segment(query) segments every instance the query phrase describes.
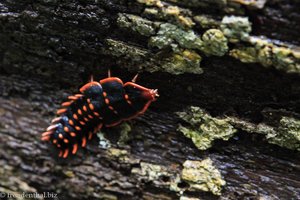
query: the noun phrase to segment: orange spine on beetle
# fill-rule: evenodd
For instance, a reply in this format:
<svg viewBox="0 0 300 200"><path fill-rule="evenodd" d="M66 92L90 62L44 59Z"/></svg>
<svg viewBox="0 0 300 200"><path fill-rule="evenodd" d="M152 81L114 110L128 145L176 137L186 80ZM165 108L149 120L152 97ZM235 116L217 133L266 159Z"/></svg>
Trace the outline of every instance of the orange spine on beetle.
<svg viewBox="0 0 300 200"><path fill-rule="evenodd" d="M68 97L69 100L63 103L61 108L56 113L60 116L53 119L52 123L42 135L42 140L52 142L60 150L59 157L65 158L70 154L68 153L76 154L79 146L85 147L87 143L87 140L91 140L94 134L102 128L102 126L111 127L117 125L123 121L131 119L145 112L153 101L155 101L158 96L157 89L149 89L135 83L137 76L135 76L132 81L124 84L118 77L109 77L98 82L92 80L79 89L82 94L76 94Z"/></svg>

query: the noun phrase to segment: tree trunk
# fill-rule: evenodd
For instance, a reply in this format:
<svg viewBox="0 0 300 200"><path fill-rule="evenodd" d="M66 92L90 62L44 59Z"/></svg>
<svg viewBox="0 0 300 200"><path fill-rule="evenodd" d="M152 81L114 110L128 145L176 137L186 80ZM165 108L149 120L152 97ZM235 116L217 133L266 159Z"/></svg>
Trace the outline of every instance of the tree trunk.
<svg viewBox="0 0 300 200"><path fill-rule="evenodd" d="M300 66L299 39L300 23L300 4L296 0L256 1L230 0L226 1L128 0L79 1L53 2L44 0L36 1L11 1L5 0L0 3L0 137L0 195L6 199L33 199L29 194L45 194L33 198L66 199L273 199L300 199L300 164L299 160L300 140ZM58 158L56 148L40 140L41 134L49 124L61 102L87 82L91 74L97 80L107 77L108 68L114 75L127 82L139 71L138 84L159 89L160 97L144 115L118 127L103 129L106 140L95 138L75 156L66 159ZM187 136L180 127L197 131L201 124L207 125L205 119L218 128L222 120L234 130L229 138L216 137L209 148L201 149L194 140L194 136ZM190 106L201 108L205 114L201 115L201 121L194 124L177 112L190 113ZM186 177L192 168L203 177L202 167L210 175L206 181ZM111 145L103 149L103 142Z"/></svg>

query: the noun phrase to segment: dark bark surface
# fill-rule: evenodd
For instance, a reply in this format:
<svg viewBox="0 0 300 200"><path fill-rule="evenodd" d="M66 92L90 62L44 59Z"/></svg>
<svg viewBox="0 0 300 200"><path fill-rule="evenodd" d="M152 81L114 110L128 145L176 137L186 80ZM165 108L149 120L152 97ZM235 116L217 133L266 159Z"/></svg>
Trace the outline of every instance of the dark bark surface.
<svg viewBox="0 0 300 200"><path fill-rule="evenodd" d="M52 3L48 1L24 1L20 2L4 1L0 3L0 166L0 192L9 193L36 192L41 193L45 191L56 193L60 199L179 199L179 195L163 185L169 180L163 178L156 183L145 179L131 172L133 168L139 168L141 162L157 164L179 173L185 160L201 160L209 156L226 181L221 197L206 192L186 192L185 196L207 199L300 199L300 157L298 152L269 144L263 136L239 130L237 134L228 141L216 141L210 150L199 151L190 140L177 131L178 125L182 120L174 113L185 109L189 106L198 106L205 109L213 116L218 117L228 115L257 124L265 121L263 113L267 108L299 118L300 112L300 75L286 73L264 68L258 64L245 64L228 56L218 57L205 57L201 65L205 73L198 75L191 74L175 75L162 72L143 72L139 81L141 85L158 88L161 96L144 115L132 121L130 139L123 145L118 147L119 127L104 130L114 147L129 151L130 162L123 162L109 155L107 151L98 147L98 140L94 138L87 148L79 151L78 155L64 160L57 157L57 152L52 146L40 141L40 134L49 124L61 102L69 95L76 92L80 86L87 82L90 73L98 80L106 77L107 69L111 68L113 75L128 81L136 74L121 67L121 62L128 66L128 58L117 58L104 51L107 47L105 40L111 38L142 48L148 49L145 37L129 31L124 31L117 26L118 13L126 13L141 15L144 6L134 1L120 1L107 0L98 2L92 1L69 1L65 3ZM250 16L255 35L263 35L271 39L299 45L300 15L300 6L298 1L269 1L262 10L254 10L243 7L246 14ZM193 7L178 3L177 5L191 9L194 15L205 13L215 16L222 15L221 8L215 7L210 10L204 7ZM189 187L183 183L180 187ZM203 31L195 27L196 31Z"/></svg>

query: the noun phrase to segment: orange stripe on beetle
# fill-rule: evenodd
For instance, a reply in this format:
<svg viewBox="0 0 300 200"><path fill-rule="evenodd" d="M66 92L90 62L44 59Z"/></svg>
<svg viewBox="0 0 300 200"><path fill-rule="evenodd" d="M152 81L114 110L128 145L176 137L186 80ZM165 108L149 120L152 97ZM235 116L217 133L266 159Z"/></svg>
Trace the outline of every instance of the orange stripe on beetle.
<svg viewBox="0 0 300 200"><path fill-rule="evenodd" d="M88 122L90 120L88 118L84 117L84 121Z"/></svg>
<svg viewBox="0 0 300 200"><path fill-rule="evenodd" d="M64 127L64 131L67 132L69 132L69 128L68 127Z"/></svg>
<svg viewBox="0 0 300 200"><path fill-rule="evenodd" d="M57 112L58 115L60 115L66 112L68 110L65 108L61 109L60 108Z"/></svg>
<svg viewBox="0 0 300 200"><path fill-rule="evenodd" d="M94 105L91 103L89 103L89 107L93 112L94 109Z"/></svg>
<svg viewBox="0 0 300 200"><path fill-rule="evenodd" d="M98 117L100 117L100 114L96 112L93 112L94 115Z"/></svg>
<svg viewBox="0 0 300 200"><path fill-rule="evenodd" d="M77 120L78 120L78 118L77 114L73 114L73 118Z"/></svg>
<svg viewBox="0 0 300 200"><path fill-rule="evenodd" d="M68 156L69 150L67 149L65 149L65 151L63 155L63 158L66 158Z"/></svg>
<svg viewBox="0 0 300 200"><path fill-rule="evenodd" d="M72 132L69 134L73 137L76 137L76 133Z"/></svg>
<svg viewBox="0 0 300 200"><path fill-rule="evenodd" d="M86 145L86 141L87 143L85 135L82 139L82 147L85 147Z"/></svg>
<svg viewBox="0 0 300 200"><path fill-rule="evenodd" d="M62 106L67 107L71 105L73 103L69 101L70 102L65 102L61 104Z"/></svg>
<svg viewBox="0 0 300 200"><path fill-rule="evenodd" d="M73 100L77 100L79 98L75 96L69 96L68 99Z"/></svg>
<svg viewBox="0 0 300 200"><path fill-rule="evenodd" d="M86 113L87 109L87 108L84 104L83 109Z"/></svg>
<svg viewBox="0 0 300 200"><path fill-rule="evenodd" d="M91 140L93 135L93 134L90 130L89 134L88 139Z"/></svg>
<svg viewBox="0 0 300 200"><path fill-rule="evenodd" d="M69 122L68 123L73 126L74 124L74 123L71 119L67 121Z"/></svg>
<svg viewBox="0 0 300 200"><path fill-rule="evenodd" d="M75 154L76 153L78 148L78 144L76 142L73 146L72 154Z"/></svg>

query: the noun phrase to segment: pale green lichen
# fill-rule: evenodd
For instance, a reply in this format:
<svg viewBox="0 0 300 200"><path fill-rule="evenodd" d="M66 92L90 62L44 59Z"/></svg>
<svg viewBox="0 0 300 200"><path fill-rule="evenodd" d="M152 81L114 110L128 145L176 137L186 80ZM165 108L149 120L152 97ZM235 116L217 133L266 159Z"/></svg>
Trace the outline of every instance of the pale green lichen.
<svg viewBox="0 0 300 200"><path fill-rule="evenodd" d="M203 110L201 108L192 106L188 111L184 112L178 112L179 117L185 121L190 124L191 127L185 127L181 125L179 126L178 130L183 133L186 137L190 138L198 149L205 150L211 147L214 140L218 139L227 140L233 136L236 131L236 129L231 125L227 119L218 119L213 117L208 114Z"/></svg>
<svg viewBox="0 0 300 200"><path fill-rule="evenodd" d="M195 25L195 24L192 19L193 18L190 18L191 13L189 10L180 8L181 7L166 4L161 2L162 1L136 0L140 3L142 3L148 6L153 6L150 8L145 8L144 13L146 15L150 15L155 18L158 19L163 19L168 21L174 23L183 28L190 28Z"/></svg>
<svg viewBox="0 0 300 200"><path fill-rule="evenodd" d="M149 41L149 46L153 47L157 47L159 49L167 48L167 47L171 46L171 44L175 41L171 38L163 35L162 36L158 36L152 37L151 38ZM178 45L172 45L177 48Z"/></svg>
<svg viewBox="0 0 300 200"><path fill-rule="evenodd" d="M75 175L73 171L69 170L65 171L62 172L69 178L71 178L75 177Z"/></svg>
<svg viewBox="0 0 300 200"><path fill-rule="evenodd" d="M97 137L99 138L99 147L103 149L107 149L111 147L111 144L109 140L105 138L104 133L100 131L100 132L97 133Z"/></svg>
<svg viewBox="0 0 300 200"><path fill-rule="evenodd" d="M300 151L300 120L294 119L296 118L286 117L282 117L281 121L280 119L280 124L277 131L274 134L270 135L272 134L267 135L267 138L270 143L277 144L277 145L291 149L294 149Z"/></svg>
<svg viewBox="0 0 300 200"><path fill-rule="evenodd" d="M221 30L215 29L210 29L203 34L202 39L191 30L184 30L172 24L167 23L161 25L159 30L156 36L151 37L149 41L149 46L156 47L160 49L164 49L170 47L175 53L180 48L192 49L199 50L203 52L207 55L211 55L222 56L228 51L227 40Z"/></svg>
<svg viewBox="0 0 300 200"><path fill-rule="evenodd" d="M123 59L130 60L130 61L135 63L138 62L143 63L149 55L149 52L145 49L139 48L135 46L128 45L128 44L121 41L119 41L111 39L107 39L106 41L107 47L104 51L108 51L110 55L117 57L122 57Z"/></svg>
<svg viewBox="0 0 300 200"><path fill-rule="evenodd" d="M146 177L148 181L154 181L159 180L159 178L163 176L167 176L168 177L172 175L168 172L168 171L166 167L155 164L154 164L143 162L140 163L140 168L133 168L131 172L134 174L138 174L138 175Z"/></svg>
<svg viewBox="0 0 300 200"><path fill-rule="evenodd" d="M179 187L179 184L182 183L181 177L181 173L177 173L174 177L173 176L169 184L169 190L172 191L179 193L181 196L187 188L181 187Z"/></svg>
<svg viewBox="0 0 300 200"><path fill-rule="evenodd" d="M220 22L210 16L204 15L198 15L193 18L196 23L200 25L203 29L216 28L218 28L220 26Z"/></svg>
<svg viewBox="0 0 300 200"><path fill-rule="evenodd" d="M282 47L274 47L272 50L273 59L272 59L274 67L280 70L283 70L287 72L292 72L292 73L296 72L299 73L300 71L300 59L298 59L295 57L290 49Z"/></svg>
<svg viewBox="0 0 300 200"><path fill-rule="evenodd" d="M126 122L122 123L119 127L120 131L120 136L118 140L118 145L123 146L128 142L130 138L129 134L131 131L132 130L130 125L127 123Z"/></svg>
<svg viewBox="0 0 300 200"><path fill-rule="evenodd" d="M189 28L195 25L195 24L192 19L184 14L182 9L176 6L166 6L162 11L166 16L167 18L171 16L172 17L175 19L176 24L178 24L180 26L185 28L185 27Z"/></svg>
<svg viewBox="0 0 300 200"><path fill-rule="evenodd" d="M156 47L160 49L165 48L174 44L172 47L174 48L178 48L178 45L183 48L192 49L198 49L200 50L202 46L202 42L199 36L195 34L195 32L191 30L184 30L177 26L169 23L163 23L165 24L161 24L160 28L156 36L152 37L149 41L149 45L152 46Z"/></svg>
<svg viewBox="0 0 300 200"><path fill-rule="evenodd" d="M116 148L110 148L107 150L107 154L110 158L118 160L119 163L130 164L136 164L140 162L140 160L138 159L136 159L131 156L130 155L127 150L120 149Z"/></svg>
<svg viewBox="0 0 300 200"><path fill-rule="evenodd" d="M209 55L222 56L226 54L228 50L227 40L223 33L220 30L216 29L209 29L204 33L202 37L202 41L203 41L201 49L205 54L209 56Z"/></svg>
<svg viewBox="0 0 300 200"><path fill-rule="evenodd" d="M131 128L129 124L125 122L118 126L118 130L120 134L120 136L118 140L118 145L123 147L130 138L128 133L131 131ZM100 130L97 134L97 136L99 140L99 147L103 149L108 149L112 146L110 141L109 140L105 138L105 133L101 131Z"/></svg>
<svg viewBox="0 0 300 200"><path fill-rule="evenodd" d="M246 46L237 47L230 50L229 55L243 62L248 63L261 63L263 66L268 67L272 66L279 70L284 71L290 73L300 73L300 56L299 50L293 49L286 46L279 46L272 43L272 41L266 39L250 36L249 34L251 31L251 24L247 18L243 17L229 16L225 16L219 26L223 33L227 38L229 42L233 43L237 43L241 41L245 42ZM214 41L210 41L213 45L217 46L218 43ZM223 53L220 53L220 55L224 55L226 51L226 45ZM213 24L217 29L216 23ZM205 46L203 41L202 42L202 46ZM205 52L205 48L201 50Z"/></svg>
<svg viewBox="0 0 300 200"><path fill-rule="evenodd" d="M237 42L240 40L244 40L248 38L250 33L252 29L251 24L248 19L247 17L228 16L224 16L222 20L221 25L220 27L225 36L231 41L229 42Z"/></svg>
<svg viewBox="0 0 300 200"><path fill-rule="evenodd" d="M253 37L249 37L249 42L255 47L242 47L231 50L229 54L235 58L247 63L260 63L266 67L274 66L276 69L284 71L291 73L300 73L300 58L297 57L297 52L289 48L277 46L265 40L258 38Z"/></svg>
<svg viewBox="0 0 300 200"><path fill-rule="evenodd" d="M153 8L145 8L144 13L145 15L150 16L158 16L160 12L159 9L155 8L151 7Z"/></svg>
<svg viewBox="0 0 300 200"><path fill-rule="evenodd" d="M282 147L294 150L296 150L300 151L300 120L290 117L282 117L279 122L277 127L275 126L271 126L264 123L256 124L255 124L241 120L236 118L231 117L227 119L229 119L230 123L234 126L250 133L257 133L265 135L266 138L269 143L278 145Z"/></svg>
<svg viewBox="0 0 300 200"><path fill-rule="evenodd" d="M200 190L205 191L209 191L213 193L215 195L221 195L221 191L222 187L227 183L222 179L221 174L213 165L212 160L208 158L202 161L194 161L188 160L184 162L183 167L184 167L182 171L181 178L185 181L190 185L188 190L191 191L196 191Z"/></svg>
<svg viewBox="0 0 300 200"><path fill-rule="evenodd" d="M140 3L146 5L143 13L145 17L152 18L150 20L134 15L125 13L119 14L117 21L118 26L123 29L127 29L149 38L147 46L161 50L154 55L153 49L142 48L134 45L130 45L124 42L107 39L107 48L102 51L110 51L109 55L113 55L119 58L120 65L133 71L139 71L143 70L151 72L159 71L163 71L174 74L191 73L199 74L203 72L200 65L202 59L201 55L212 56L224 56L229 52L229 55L243 62L250 63L259 63L266 67L272 66L279 70L294 73L300 73L300 54L297 50L293 50L284 45L274 45L272 41L255 37L249 35L252 29L251 24L247 17L231 16L224 16L222 21L207 15L199 15L194 17L190 9L168 4L164 1L156 0L136 0ZM221 6L225 12L239 13L242 5L259 8L263 7L266 1L264 0L255 1L233 0L226 1L220 0L198 2L200 1L187 1L167 0L185 5L190 5L203 7L212 5ZM196 21L202 28L207 29L202 36L191 29L194 25ZM233 49L229 50L228 42L234 45ZM124 66L124 60L126 60L126 66Z"/></svg>
<svg viewBox="0 0 300 200"><path fill-rule="evenodd" d="M135 15L127 14L119 14L119 16L117 20L119 27L132 30L135 32L137 32L142 35L146 36L150 36L155 34L156 33L155 29L158 24L156 24L148 20Z"/></svg>
<svg viewBox="0 0 300 200"><path fill-rule="evenodd" d="M167 62L164 62L162 67L166 69L167 72L175 74L190 73L199 74L203 73L203 69L199 67L202 59L202 57L194 51L186 49L187 50L180 50L179 52L172 54L172 56L168 58Z"/></svg>
<svg viewBox="0 0 300 200"><path fill-rule="evenodd" d="M111 158L115 158L121 163L129 163L130 158L128 156L128 152L125 150L114 148L109 148L107 151L108 156Z"/></svg>
<svg viewBox="0 0 300 200"><path fill-rule="evenodd" d="M291 48L292 53L293 55L296 59L300 59L300 47L293 47L295 48Z"/></svg>
<svg viewBox="0 0 300 200"><path fill-rule="evenodd" d="M168 56L162 57L156 54L153 54L146 49L142 49L134 46L129 45L123 42L110 39L106 39L107 47L104 51L109 52L109 54L121 59L117 61L120 62L120 66L127 68L133 71L138 71L143 70L151 72L160 71L164 71L172 74L193 73L198 74L202 73L202 69L200 67L201 56L195 52L191 50L186 49L176 48L176 52L171 53ZM124 66L124 60L130 61L125 64Z"/></svg>
<svg viewBox="0 0 300 200"><path fill-rule="evenodd" d="M163 5L161 1L159 0L137 0L137 2L142 3L148 6L152 6L163 7Z"/></svg>
<svg viewBox="0 0 300 200"><path fill-rule="evenodd" d="M242 62L248 63L252 63L257 62L257 50L253 47L242 47L238 49L234 49L229 52L229 55L235 58L240 60Z"/></svg>
<svg viewBox="0 0 300 200"><path fill-rule="evenodd" d="M202 161L193 161L187 160L183 165L183 169L179 171L179 168L175 169L167 166L163 166L156 164L141 162L139 167L135 167L131 170L132 174L138 175L138 178L143 180L152 181L154 185L161 187L167 188L171 191L177 192L181 197L185 191L202 191L211 192L215 195L220 195L222 186L225 185L225 181L223 180L219 171L213 166L212 162L209 158ZM181 187L180 184L184 182L188 183L185 187Z"/></svg>
<svg viewBox="0 0 300 200"><path fill-rule="evenodd" d="M148 45L151 47L155 47L163 51L165 49L171 49L173 53L168 53L162 60L159 55L151 54L148 50L135 47L131 47L123 42L116 41L111 39L107 39L108 49L112 55L114 55L138 64L140 69L152 72L155 71L165 71L173 74L190 73L199 74L203 72L200 65L202 58L195 50L199 50L208 55L223 56L228 51L227 40L221 31L216 29L211 29L205 32L202 37L203 41L201 39L193 30L185 30L175 25L168 23L160 24L158 32L148 40ZM130 28L142 35L149 36L154 34L154 23L135 16L134 15L120 14L118 19L118 23L121 28ZM178 12L175 8L168 7L167 12L176 14ZM143 60L148 60L148 62L140 62ZM157 26L160 23L156 23Z"/></svg>
<svg viewBox="0 0 300 200"><path fill-rule="evenodd" d="M107 151L109 155L114 157L118 157L118 158L127 156L128 152L125 150L114 148L109 148L108 151Z"/></svg>

